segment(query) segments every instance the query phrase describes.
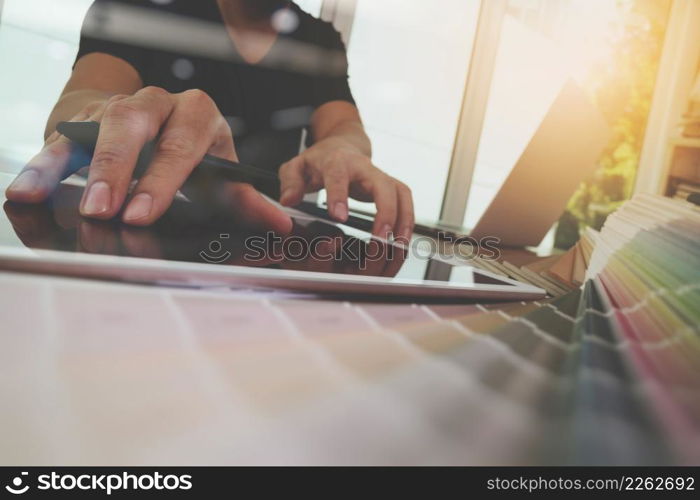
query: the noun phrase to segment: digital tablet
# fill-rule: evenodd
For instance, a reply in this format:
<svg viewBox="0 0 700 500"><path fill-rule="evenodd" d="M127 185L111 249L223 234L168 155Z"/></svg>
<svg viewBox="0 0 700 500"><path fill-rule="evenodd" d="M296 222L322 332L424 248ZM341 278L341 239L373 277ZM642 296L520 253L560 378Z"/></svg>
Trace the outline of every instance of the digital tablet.
<svg viewBox="0 0 700 500"><path fill-rule="evenodd" d="M408 244L398 245L371 238L368 233L291 210L294 226L291 234L282 236L246 227L237 222L234 214L178 199L158 222L147 228L130 227L119 220L98 221L80 217L78 208L84 187L73 180L65 181L45 203L35 205L19 204L4 200L4 191L15 175L0 173L3 208L0 218L0 269L15 271L174 286L256 288L307 292L327 295L364 296L382 300L433 299L460 301L470 299L518 300L544 298L544 290L483 271L469 265L469 257L439 255L431 239L416 237Z"/></svg>

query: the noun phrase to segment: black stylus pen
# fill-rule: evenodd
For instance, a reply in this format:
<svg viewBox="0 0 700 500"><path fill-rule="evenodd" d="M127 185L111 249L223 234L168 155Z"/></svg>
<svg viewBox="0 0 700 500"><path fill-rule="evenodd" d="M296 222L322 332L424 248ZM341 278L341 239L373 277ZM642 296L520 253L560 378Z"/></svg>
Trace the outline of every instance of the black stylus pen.
<svg viewBox="0 0 700 500"><path fill-rule="evenodd" d="M253 166L234 162L210 155L205 155L201 162L195 167L182 188L206 190L223 181L241 182L251 184L260 192L276 200L280 198L280 182L276 172L272 172ZM74 152L84 161L72 161L71 165L64 174L64 178L70 176L77 170L85 165L85 155L91 158L97 143L100 127L98 122L91 121L87 122L60 122L57 126L57 131L72 141L81 151ZM144 173L153 157L156 141L151 141L145 145L140 154L133 174L133 178L139 179Z"/></svg>

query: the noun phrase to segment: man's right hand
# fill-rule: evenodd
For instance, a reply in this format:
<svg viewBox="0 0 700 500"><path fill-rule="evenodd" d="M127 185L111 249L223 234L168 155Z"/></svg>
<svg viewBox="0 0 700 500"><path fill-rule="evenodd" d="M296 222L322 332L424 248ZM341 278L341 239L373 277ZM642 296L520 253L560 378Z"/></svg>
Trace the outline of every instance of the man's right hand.
<svg viewBox="0 0 700 500"><path fill-rule="evenodd" d="M190 90L176 95L156 87L147 87L130 96L119 95L89 104L70 121L101 121L100 133L89 171L87 185L80 204L80 211L83 216L101 219L113 218L125 207L122 218L125 223L141 226L153 223L168 209L176 193L206 153L237 162L231 130L212 99L201 90ZM71 146L66 138L55 132L47 139L44 149L30 161L7 190L7 198L15 202L36 203L46 199L62 178L69 161ZM221 192L211 195L221 197L239 220L281 233L288 233L292 226L290 217L267 201L249 184L227 183L221 186ZM129 196L128 191L139 154L145 144L159 136L155 156Z"/></svg>

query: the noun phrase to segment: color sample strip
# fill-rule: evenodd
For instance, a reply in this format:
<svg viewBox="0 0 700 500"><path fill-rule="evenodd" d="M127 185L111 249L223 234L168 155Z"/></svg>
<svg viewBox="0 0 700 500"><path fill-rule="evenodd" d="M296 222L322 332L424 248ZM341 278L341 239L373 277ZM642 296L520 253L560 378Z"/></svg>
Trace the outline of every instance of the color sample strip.
<svg viewBox="0 0 700 500"><path fill-rule="evenodd" d="M155 463L174 456L176 462L238 463L439 464L700 464L700 239L700 212L686 205L645 195L630 201L608 219L602 231L580 244L578 261L589 265L584 286L553 299L534 302L451 305L354 304L319 300L291 300L285 297L199 292L10 275L0 275L0 311L7 327L0 336L0 394L7 410L0 415L1 463Z"/></svg>

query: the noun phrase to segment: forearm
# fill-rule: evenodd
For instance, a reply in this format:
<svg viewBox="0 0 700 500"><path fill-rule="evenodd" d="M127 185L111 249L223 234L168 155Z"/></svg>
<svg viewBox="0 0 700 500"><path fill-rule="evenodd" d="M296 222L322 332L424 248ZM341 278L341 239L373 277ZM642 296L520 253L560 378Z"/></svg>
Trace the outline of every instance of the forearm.
<svg viewBox="0 0 700 500"><path fill-rule="evenodd" d="M46 139L56 130L56 126L59 122L70 120L75 116L89 104L94 102L103 101L109 99L112 94L101 90L94 90L84 89L70 92L64 94L55 105L50 115L45 128L44 137Z"/></svg>
<svg viewBox="0 0 700 500"><path fill-rule="evenodd" d="M343 101L332 101L319 107L312 117L312 128L315 145L331 143L337 146L354 149L361 154L369 158L372 153L371 141L365 132L358 110L353 104Z"/></svg>
<svg viewBox="0 0 700 500"><path fill-rule="evenodd" d="M328 140L332 140L344 143L356 149L366 156L371 158L372 151L371 141L367 135L361 122L353 120L347 120L340 123L324 133L322 137L317 137L317 142Z"/></svg>

